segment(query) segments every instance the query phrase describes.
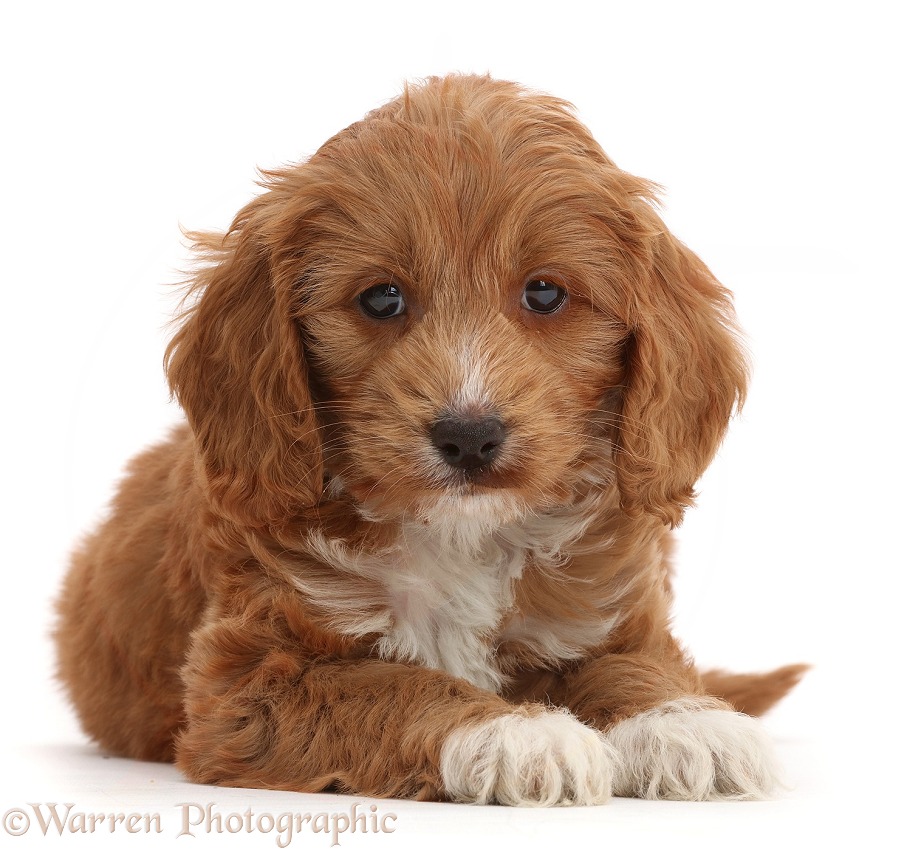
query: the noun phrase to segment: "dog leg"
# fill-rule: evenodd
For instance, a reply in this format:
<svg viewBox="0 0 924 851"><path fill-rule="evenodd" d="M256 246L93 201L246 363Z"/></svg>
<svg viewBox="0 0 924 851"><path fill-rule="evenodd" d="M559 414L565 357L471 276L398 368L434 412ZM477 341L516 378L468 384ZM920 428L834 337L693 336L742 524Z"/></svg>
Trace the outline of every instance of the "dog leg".
<svg viewBox="0 0 924 851"><path fill-rule="evenodd" d="M666 662L635 654L612 654L594 659L561 680L561 686L549 697L572 710L578 718L602 730L614 749L614 795L685 800L756 799L767 797L778 782L768 735L754 718L736 712L727 703L705 695L696 671L679 657Z"/></svg>
<svg viewBox="0 0 924 851"><path fill-rule="evenodd" d="M522 805L600 804L611 797L613 756L606 738L563 711L552 711L537 705L515 707L498 696L439 671L371 659L311 661L281 642L242 643L239 623L224 629L199 631L184 676L187 684L186 725L178 740L177 763L191 779L201 783L317 792L326 789L385 797L408 797ZM237 634L237 647L228 643Z"/></svg>

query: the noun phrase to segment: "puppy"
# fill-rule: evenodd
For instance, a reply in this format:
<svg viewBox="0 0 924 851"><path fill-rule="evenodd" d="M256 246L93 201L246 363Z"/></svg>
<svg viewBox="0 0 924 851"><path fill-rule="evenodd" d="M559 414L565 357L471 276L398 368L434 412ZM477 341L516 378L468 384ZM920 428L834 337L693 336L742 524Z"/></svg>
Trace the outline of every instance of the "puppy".
<svg viewBox="0 0 924 851"><path fill-rule="evenodd" d="M329 140L306 163L266 174L265 191L242 210L226 235L196 235L202 262L192 281L188 307L166 354L167 379L189 422L132 463L107 520L77 551L58 603L58 669L88 734L112 754L176 762L191 780L209 784L518 805L596 804L614 795L698 800L765 797L776 783L768 738L753 717L781 698L803 671L796 665L762 676L700 675L669 630L671 526L677 526L745 391L747 373L728 294L695 255L670 235L653 209L654 185L618 170L564 102L481 76L452 76L419 84Z"/></svg>

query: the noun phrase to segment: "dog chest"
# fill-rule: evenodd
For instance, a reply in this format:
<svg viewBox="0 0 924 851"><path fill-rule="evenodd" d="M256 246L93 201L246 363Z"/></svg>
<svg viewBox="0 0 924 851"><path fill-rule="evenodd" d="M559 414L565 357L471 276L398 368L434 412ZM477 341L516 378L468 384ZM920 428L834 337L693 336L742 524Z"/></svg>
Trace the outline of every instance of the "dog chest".
<svg viewBox="0 0 924 851"><path fill-rule="evenodd" d="M483 540L478 547L454 548L444 540L419 531L407 531L399 544L375 555L347 549L341 542L315 537L311 540L314 554L341 570L363 580L363 587L377 589L371 593L339 593L336 600L306 586L313 603L331 611L338 629L354 636L378 634L373 648L381 658L439 669L491 691L499 692L505 683L498 657L498 645L513 643L550 665L582 655L590 647L599 644L613 627L616 617L590 614L582 618L560 616L553 610L533 611L528 615L516 609L516 589L531 558L530 549L493 538Z"/></svg>

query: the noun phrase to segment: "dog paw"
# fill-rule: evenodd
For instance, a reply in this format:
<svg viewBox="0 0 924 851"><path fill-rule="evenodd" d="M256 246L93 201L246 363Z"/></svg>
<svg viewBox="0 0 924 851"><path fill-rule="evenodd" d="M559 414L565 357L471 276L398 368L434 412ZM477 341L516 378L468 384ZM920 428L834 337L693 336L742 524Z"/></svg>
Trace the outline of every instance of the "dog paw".
<svg viewBox="0 0 924 851"><path fill-rule="evenodd" d="M461 728L450 735L444 745L441 756L441 770L445 788L453 800L480 804L493 803L523 806L589 805L605 803L612 795L614 755L610 746L601 734L579 722L568 711L541 711L534 715L510 713L475 726Z"/></svg>
<svg viewBox="0 0 924 851"><path fill-rule="evenodd" d="M605 735L617 752L613 791L615 795L654 799L705 800L761 799L769 796L778 781L769 737L756 719L733 711L713 699L691 697L670 702L617 723Z"/></svg>

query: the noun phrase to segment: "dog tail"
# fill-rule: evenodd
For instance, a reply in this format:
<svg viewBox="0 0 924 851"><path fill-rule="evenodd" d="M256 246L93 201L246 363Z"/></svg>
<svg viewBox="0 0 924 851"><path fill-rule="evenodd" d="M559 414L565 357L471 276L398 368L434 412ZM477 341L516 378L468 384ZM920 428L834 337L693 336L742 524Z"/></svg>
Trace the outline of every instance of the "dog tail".
<svg viewBox="0 0 924 851"><path fill-rule="evenodd" d="M764 714L790 691L801 679L810 666L803 664L792 664L763 674L735 674L719 670L709 671L701 674L707 693L726 701L738 711L753 716L758 716Z"/></svg>

